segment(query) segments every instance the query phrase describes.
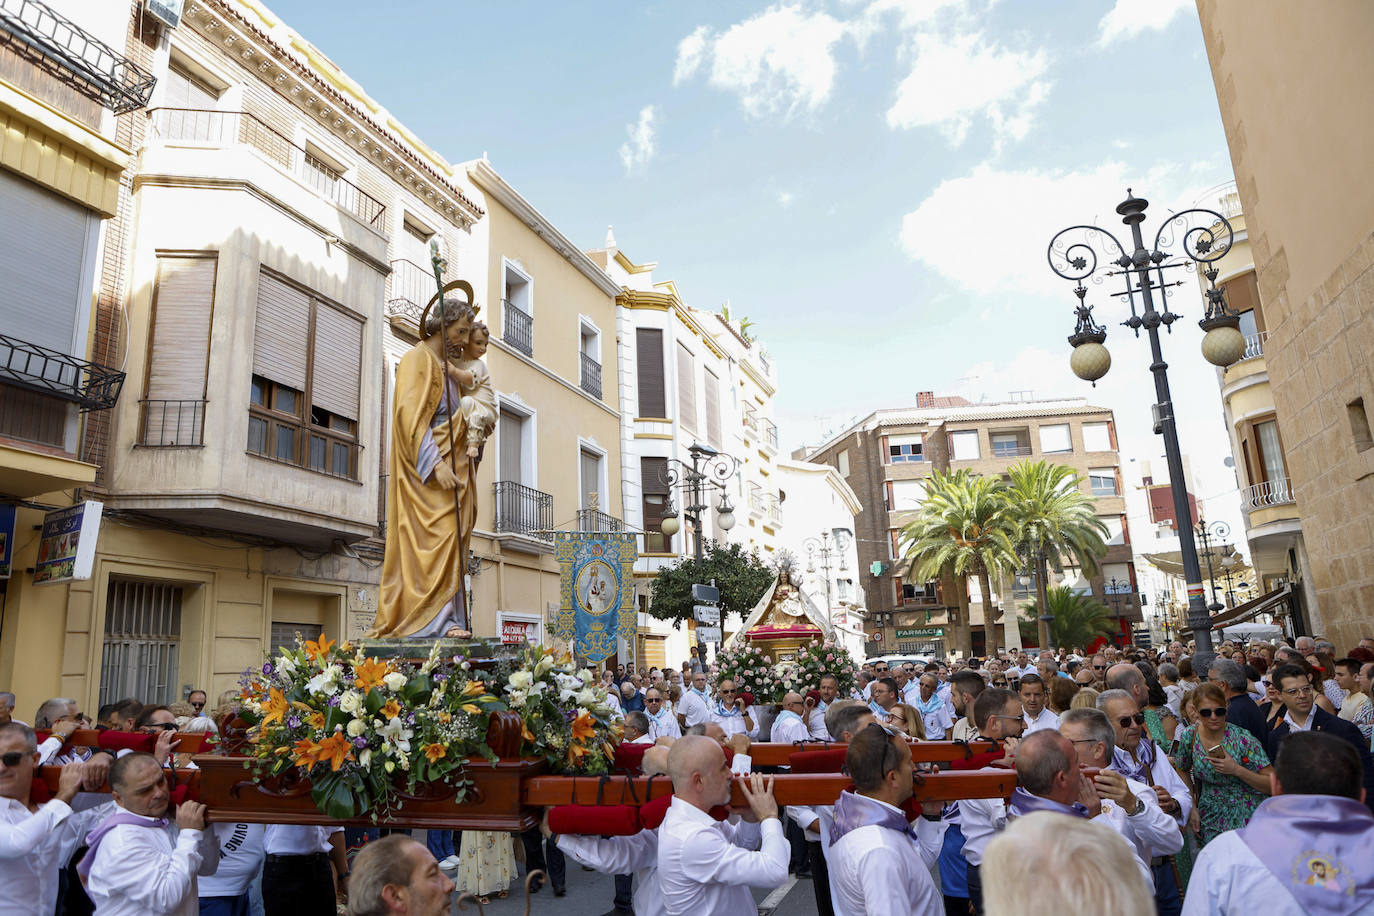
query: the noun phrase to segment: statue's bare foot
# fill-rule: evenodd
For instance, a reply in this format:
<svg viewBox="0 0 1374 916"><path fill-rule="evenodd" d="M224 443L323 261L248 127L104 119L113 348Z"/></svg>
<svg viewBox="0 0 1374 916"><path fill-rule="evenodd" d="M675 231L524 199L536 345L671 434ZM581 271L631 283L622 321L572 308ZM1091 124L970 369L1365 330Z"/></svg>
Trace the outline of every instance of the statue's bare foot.
<svg viewBox="0 0 1374 916"><path fill-rule="evenodd" d="M444 634L446 638L453 638L464 639L472 637L472 632L457 626L451 626L446 630Z"/></svg>

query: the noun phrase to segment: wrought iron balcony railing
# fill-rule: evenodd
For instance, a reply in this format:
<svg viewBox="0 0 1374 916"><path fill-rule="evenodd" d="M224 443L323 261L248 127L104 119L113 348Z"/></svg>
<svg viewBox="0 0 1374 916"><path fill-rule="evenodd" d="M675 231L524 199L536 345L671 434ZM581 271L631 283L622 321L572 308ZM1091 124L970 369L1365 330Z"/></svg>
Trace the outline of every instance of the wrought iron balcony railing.
<svg viewBox="0 0 1374 916"><path fill-rule="evenodd" d="M1263 355L1264 346L1268 335L1268 331L1261 331L1254 334L1245 336L1246 347L1240 360L1247 360L1256 358Z"/></svg>
<svg viewBox="0 0 1374 916"><path fill-rule="evenodd" d="M1242 508L1248 512L1272 506L1294 503L1295 499L1289 477L1265 481L1242 490Z"/></svg>
<svg viewBox="0 0 1374 916"><path fill-rule="evenodd" d="M75 403L83 411L110 409L115 406L125 378L125 373L4 334L0 334L0 380L16 387Z"/></svg>
<svg viewBox="0 0 1374 916"><path fill-rule="evenodd" d="M578 530L582 532L619 532L623 530L623 523L620 519L595 509L579 509L577 513Z"/></svg>
<svg viewBox="0 0 1374 916"><path fill-rule="evenodd" d="M146 399L140 402L141 412L139 445L146 447L198 447L203 445L205 400L154 400Z"/></svg>
<svg viewBox="0 0 1374 916"><path fill-rule="evenodd" d="M383 231L385 206L303 147L299 146L255 116L247 112L194 109L159 108L148 111L158 133L165 140L189 142L224 147L242 144L250 147L377 231Z"/></svg>
<svg viewBox="0 0 1374 916"><path fill-rule="evenodd" d="M502 339L508 344L528 356L533 355L533 320L532 316L508 300L503 300L503 318Z"/></svg>
<svg viewBox="0 0 1374 916"><path fill-rule="evenodd" d="M602 398L602 381L601 377L602 369L601 364L583 352L580 356L580 381L582 390L598 399Z"/></svg>
<svg viewBox="0 0 1374 916"><path fill-rule="evenodd" d="M767 500L767 521L774 526L782 525L782 514L780 500L775 496L769 496Z"/></svg>
<svg viewBox="0 0 1374 916"><path fill-rule="evenodd" d="M523 535L548 543L552 543L553 514L552 509L553 499L551 495L512 481L498 481L494 483L495 505L495 532L500 533L511 533Z"/></svg>
<svg viewBox="0 0 1374 916"><path fill-rule="evenodd" d="M418 326L425 306L436 291L434 274L418 264L406 259L391 260L392 271L389 277L389 292L387 296L387 316L401 316L407 318Z"/></svg>
<svg viewBox="0 0 1374 916"><path fill-rule="evenodd" d="M762 422L765 441L775 452L778 448L778 432L776 424L768 420L763 420Z"/></svg>
<svg viewBox="0 0 1374 916"><path fill-rule="evenodd" d="M80 93L119 114L146 107L156 82L153 76L39 0L0 0L0 41Z"/></svg>

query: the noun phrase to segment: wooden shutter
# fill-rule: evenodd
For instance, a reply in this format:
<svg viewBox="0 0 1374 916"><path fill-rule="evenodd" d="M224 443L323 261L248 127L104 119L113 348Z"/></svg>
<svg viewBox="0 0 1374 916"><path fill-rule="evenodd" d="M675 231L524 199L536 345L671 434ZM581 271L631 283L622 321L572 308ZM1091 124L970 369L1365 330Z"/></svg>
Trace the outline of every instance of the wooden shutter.
<svg viewBox="0 0 1374 916"><path fill-rule="evenodd" d="M206 376L213 297L217 260L212 257L158 257L146 397L150 400L201 400L206 395Z"/></svg>
<svg viewBox="0 0 1374 916"><path fill-rule="evenodd" d="M85 356L85 340L75 340L78 316L90 308L89 297L82 297L83 273L89 275L93 268L86 260L88 228L94 218L88 210L17 175L0 168L0 332L64 353ZM75 382L73 374L66 372L60 378L65 382Z"/></svg>
<svg viewBox="0 0 1374 916"><path fill-rule="evenodd" d="M662 329L636 328L636 345L638 388L638 417L662 418L667 416L665 376L662 333Z"/></svg>
<svg viewBox="0 0 1374 916"><path fill-rule="evenodd" d="M519 483L523 483L521 453L522 448L523 418L511 412L502 410L499 416L499 444L500 448L499 473L499 480ZM456 443L455 447L461 446Z"/></svg>
<svg viewBox="0 0 1374 916"><path fill-rule="evenodd" d="M710 370L705 368L704 373L705 397L705 414L706 432L708 443L717 448L721 448L721 425L719 401L719 378Z"/></svg>
<svg viewBox="0 0 1374 916"><path fill-rule="evenodd" d="M359 385L360 381L362 322L339 309L320 303L316 309L312 372L312 404L329 412L356 421L359 413Z"/></svg>
<svg viewBox="0 0 1374 916"><path fill-rule="evenodd" d="M671 548L671 539L662 533L660 529L668 497L668 487L662 480L662 476L667 470L667 458L642 457L641 462L641 478L643 525L645 550L649 552L668 552Z"/></svg>
<svg viewBox="0 0 1374 916"><path fill-rule="evenodd" d="M601 458L597 455L584 450L580 452L581 498L581 508L592 508L591 497L592 492L597 494L597 508L606 512L606 494L601 492L600 479Z"/></svg>
<svg viewBox="0 0 1374 916"><path fill-rule="evenodd" d="M311 300L305 293L266 272L260 272L258 301L256 310L253 373L300 391L305 390Z"/></svg>
<svg viewBox="0 0 1374 916"><path fill-rule="evenodd" d="M679 400L679 423L696 431L697 426L696 419L695 382L694 360L690 351L683 345L678 343L677 375Z"/></svg>

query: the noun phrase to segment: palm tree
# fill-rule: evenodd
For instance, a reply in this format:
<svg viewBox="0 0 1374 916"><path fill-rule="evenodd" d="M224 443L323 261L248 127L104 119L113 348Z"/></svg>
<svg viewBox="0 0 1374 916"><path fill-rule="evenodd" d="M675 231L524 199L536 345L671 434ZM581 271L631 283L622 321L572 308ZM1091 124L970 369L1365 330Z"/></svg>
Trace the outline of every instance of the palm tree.
<svg viewBox="0 0 1374 916"><path fill-rule="evenodd" d="M1108 529L1096 515L1094 501L1078 488L1079 478L1073 468L1040 460L1019 462L1008 470L1007 494L1018 531L1017 550L1027 564L1034 567L1039 605L1045 606L1049 562L1062 571L1063 557L1082 568L1085 576L1090 577L1096 573L1099 560L1105 555ZM1050 648L1050 631L1042 619L1037 632L1040 649Z"/></svg>
<svg viewBox="0 0 1374 916"><path fill-rule="evenodd" d="M999 478L972 475L965 469L947 472L935 472L928 480L925 501L916 520L905 526L901 536L908 573L923 582L949 572L962 579L970 575L977 577L983 599L987 655L996 654L998 647L997 633L991 597L991 579L1015 568L1018 562L1015 549L1017 531L1004 485Z"/></svg>
<svg viewBox="0 0 1374 916"><path fill-rule="evenodd" d="M1046 606L1053 619L1048 623L1053 646L1090 646L1099 636L1110 637L1116 629L1110 610L1090 596L1075 592L1066 585L1048 589ZM1022 619L1023 629L1032 629L1032 621L1044 616L1040 611L1040 603L1033 601L1023 605L1023 609L1032 615L1030 619ZM1046 621L1039 620L1040 627L1044 629Z"/></svg>

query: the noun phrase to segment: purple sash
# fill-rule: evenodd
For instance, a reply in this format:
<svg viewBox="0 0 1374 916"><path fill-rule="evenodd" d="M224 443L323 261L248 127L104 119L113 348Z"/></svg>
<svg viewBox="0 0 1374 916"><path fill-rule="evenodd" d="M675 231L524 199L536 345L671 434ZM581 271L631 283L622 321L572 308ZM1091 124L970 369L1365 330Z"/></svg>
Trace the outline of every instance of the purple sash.
<svg viewBox="0 0 1374 916"><path fill-rule="evenodd" d="M845 791L839 797L834 808L834 816L830 836L831 846L849 832L864 826L874 825L905 834L915 840L916 833L901 812L883 804L851 791Z"/></svg>
<svg viewBox="0 0 1374 916"><path fill-rule="evenodd" d="M1344 916L1374 902L1374 817L1366 807L1353 799L1321 795L1281 795L1263 800L1246 826L1239 829L1236 834L1307 913Z"/></svg>
<svg viewBox="0 0 1374 916"><path fill-rule="evenodd" d="M1154 783L1152 771L1156 756L1156 748L1154 742L1147 737L1142 736L1137 747L1138 763L1127 750L1119 746L1115 748L1112 768L1128 778L1149 785Z"/></svg>
<svg viewBox="0 0 1374 916"><path fill-rule="evenodd" d="M88 850L77 865L77 871L83 880L88 878L98 850L105 837L117 826L127 824L152 828L163 829L167 826L168 820L164 818L153 820L124 811L119 811L107 818L86 836Z"/></svg>
<svg viewBox="0 0 1374 916"><path fill-rule="evenodd" d="M1033 795L1019 786L1012 793L1008 810L1010 817L1022 817L1038 811L1048 811L1086 819L1090 811L1083 805L1076 802L1071 805L1065 805L1053 800Z"/></svg>

